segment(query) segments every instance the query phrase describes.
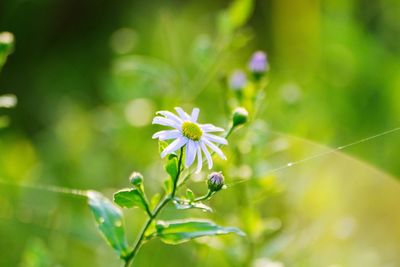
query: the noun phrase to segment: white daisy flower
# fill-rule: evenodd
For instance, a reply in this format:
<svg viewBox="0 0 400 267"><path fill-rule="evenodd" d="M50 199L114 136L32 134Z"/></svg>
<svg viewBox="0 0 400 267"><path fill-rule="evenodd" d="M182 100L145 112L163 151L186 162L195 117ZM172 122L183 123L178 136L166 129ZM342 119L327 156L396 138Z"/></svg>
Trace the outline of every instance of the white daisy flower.
<svg viewBox="0 0 400 267"><path fill-rule="evenodd" d="M170 130L159 131L153 135L153 139L165 140L176 139L164 149L161 154L162 158L171 153L178 150L185 145L186 149L186 155L185 166L190 167L195 161L197 156L197 163L196 172L200 172L203 163L202 154L204 154L208 164L208 168L211 169L213 165L212 157L208 149L210 149L220 156L222 159L226 160L225 156L219 147L215 143L225 145L229 144L225 138L210 133L213 132L222 132L225 130L210 124L199 124L197 121L200 109L196 108L193 109L191 115L184 112L182 108L176 107L175 109L179 116L176 115L168 111L158 111L156 115L162 115L154 118L152 123L175 128Z"/></svg>

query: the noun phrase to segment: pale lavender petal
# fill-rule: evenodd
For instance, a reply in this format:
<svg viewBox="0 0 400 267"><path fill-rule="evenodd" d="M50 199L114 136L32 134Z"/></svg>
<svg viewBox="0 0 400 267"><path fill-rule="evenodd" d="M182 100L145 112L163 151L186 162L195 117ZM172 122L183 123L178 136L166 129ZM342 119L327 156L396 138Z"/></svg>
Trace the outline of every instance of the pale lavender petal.
<svg viewBox="0 0 400 267"><path fill-rule="evenodd" d="M175 109L183 121L184 120L190 120L191 118L183 109L179 107L175 107Z"/></svg>
<svg viewBox="0 0 400 267"><path fill-rule="evenodd" d="M192 122L197 122L198 117L199 115L199 110L200 112L199 108L193 108L191 115L191 118Z"/></svg>
<svg viewBox="0 0 400 267"><path fill-rule="evenodd" d="M186 144L188 140L187 138L182 136L183 137L180 137L175 140L164 149L161 154L161 158L163 158L167 155L179 149L184 145Z"/></svg>
<svg viewBox="0 0 400 267"><path fill-rule="evenodd" d="M219 155L222 159L226 160L226 158L221 149L216 146L216 145L209 141L205 138L201 140L210 148Z"/></svg>
<svg viewBox="0 0 400 267"><path fill-rule="evenodd" d="M203 136L203 138L206 138L211 141L217 143L225 145L229 144L228 143L226 139L222 137L214 135L215 134L204 133Z"/></svg>
<svg viewBox="0 0 400 267"><path fill-rule="evenodd" d="M180 131L176 130L163 130L165 131L160 131L154 134L152 137L154 139L158 138L158 139L162 141L165 140L174 139L182 136L182 133Z"/></svg>
<svg viewBox="0 0 400 267"><path fill-rule="evenodd" d="M155 114L159 115L160 114L171 120L172 120L180 124L183 122L178 116L169 111L159 111Z"/></svg>
<svg viewBox="0 0 400 267"><path fill-rule="evenodd" d="M213 165L212 159L210 154L204 143L200 141L201 149L202 147L203 153L204 153L207 160L209 170L210 169L211 169Z"/></svg>
<svg viewBox="0 0 400 267"><path fill-rule="evenodd" d="M158 116L157 116L153 119L152 124L157 124L165 126L173 127L179 129L181 125L176 122L167 118L162 117Z"/></svg>
<svg viewBox="0 0 400 267"><path fill-rule="evenodd" d="M202 153L200 144L197 144L197 167L195 173L199 173L201 171L202 167Z"/></svg>
<svg viewBox="0 0 400 267"><path fill-rule="evenodd" d="M217 127L211 124L202 124L204 125L200 125L200 126L204 133L205 132L220 132L224 131L224 129L219 127Z"/></svg>
<svg viewBox="0 0 400 267"><path fill-rule="evenodd" d="M186 147L186 159L185 163L186 167L188 167L192 165L194 161L196 155L197 149L196 143L192 140L189 140Z"/></svg>

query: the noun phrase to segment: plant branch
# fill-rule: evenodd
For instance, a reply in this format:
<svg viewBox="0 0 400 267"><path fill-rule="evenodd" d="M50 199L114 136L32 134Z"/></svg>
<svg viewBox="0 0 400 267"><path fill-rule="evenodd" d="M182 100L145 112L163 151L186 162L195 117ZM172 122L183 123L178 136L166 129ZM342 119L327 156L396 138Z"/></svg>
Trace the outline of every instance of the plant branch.
<svg viewBox="0 0 400 267"><path fill-rule="evenodd" d="M166 205L170 201L174 198L177 190L178 181L182 170L183 146L180 151L180 154L178 162L178 171L174 180L174 182L171 194L166 195L163 199L149 215L149 217L141 231L132 251L127 255L124 259L125 262L124 267L129 267L132 263L134 258L142 245L145 238L145 235L148 229L152 223L156 218L161 211Z"/></svg>
<svg viewBox="0 0 400 267"><path fill-rule="evenodd" d="M210 190L208 190L207 194L203 196L199 197L193 200L195 201L192 202L197 202L206 200L210 198L210 197L215 193Z"/></svg>

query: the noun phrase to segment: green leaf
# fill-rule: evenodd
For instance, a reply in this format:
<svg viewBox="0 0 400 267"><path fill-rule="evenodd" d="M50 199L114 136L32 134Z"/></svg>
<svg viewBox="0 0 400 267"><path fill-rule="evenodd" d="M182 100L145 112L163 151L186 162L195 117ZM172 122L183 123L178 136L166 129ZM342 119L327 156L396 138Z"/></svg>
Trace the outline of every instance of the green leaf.
<svg viewBox="0 0 400 267"><path fill-rule="evenodd" d="M164 167L167 173L169 174L173 181L175 181L176 178L178 173L178 161L176 156L170 156L168 159L168 161Z"/></svg>
<svg viewBox="0 0 400 267"><path fill-rule="evenodd" d="M192 190L188 188L186 191L186 196L191 202L194 201L195 197L195 196Z"/></svg>
<svg viewBox="0 0 400 267"><path fill-rule="evenodd" d="M253 10L253 0L235 0L230 6L228 10L229 19L232 27L235 29L240 27L244 25L247 22L251 15Z"/></svg>
<svg viewBox="0 0 400 267"><path fill-rule="evenodd" d="M166 179L164 182L164 189L167 194L171 193L172 191L173 184L172 183L172 179Z"/></svg>
<svg viewBox="0 0 400 267"><path fill-rule="evenodd" d="M224 234L235 233L241 236L245 235L241 230L235 227L224 227L216 225L214 222L205 220L182 220L178 221L158 221L156 226L157 232L155 233L164 243L171 244L178 244L186 242L192 239L207 236L223 235Z"/></svg>
<svg viewBox="0 0 400 267"><path fill-rule="evenodd" d="M156 206L157 206L161 199L162 195L159 193L155 193L157 194L154 194L150 200L150 205L153 210Z"/></svg>
<svg viewBox="0 0 400 267"><path fill-rule="evenodd" d="M236 0L225 10L224 10L219 14L217 23L218 27L220 33L224 35L230 35L235 30L239 28L245 24L249 19L252 13L254 6L254 0Z"/></svg>
<svg viewBox="0 0 400 267"><path fill-rule="evenodd" d="M106 198L98 192L94 191L89 191L87 195L88 197L88 203L91 210L94 215L98 227L100 231L105 238L107 242L117 253L121 258L125 257L128 253L129 250L125 234L125 231L123 221L123 215L120 209L114 205Z"/></svg>
<svg viewBox="0 0 400 267"><path fill-rule="evenodd" d="M147 212L148 208L148 204L142 192L135 188L127 188L119 191L114 194L114 202L121 207L126 208L138 207L142 209Z"/></svg>
<svg viewBox="0 0 400 267"><path fill-rule="evenodd" d="M213 211L212 208L200 202L196 202L182 201L174 200L174 204L177 209L185 210L186 209L200 209L206 212L211 212Z"/></svg>

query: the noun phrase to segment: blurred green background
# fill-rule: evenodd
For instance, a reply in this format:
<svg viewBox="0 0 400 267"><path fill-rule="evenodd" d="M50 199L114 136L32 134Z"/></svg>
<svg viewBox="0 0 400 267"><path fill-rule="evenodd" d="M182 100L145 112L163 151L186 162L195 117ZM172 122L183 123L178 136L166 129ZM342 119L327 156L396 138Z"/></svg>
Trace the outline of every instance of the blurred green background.
<svg viewBox="0 0 400 267"><path fill-rule="evenodd" d="M90 1L2 0L0 4L0 31L11 31L15 37L15 48L0 73L0 94L15 94L19 100L16 108L0 110L9 120L9 126L0 129L0 266L120 266L120 262L96 231L91 214L82 199L35 188L31 185L53 185L71 188L99 190L109 196L117 189L126 186L131 171L143 172L149 195L160 191L164 176L156 142L150 137L158 128L150 124L155 111L181 106L187 109L196 106L201 108L200 121L227 127L229 123L230 92L226 87L226 77L236 68L245 68L253 50L267 51L271 67L266 97L257 121L233 135L226 152L229 162L217 162L215 170L223 170L231 187L214 198L211 204L216 210L211 216L218 223L239 226L249 235L245 238L233 236L204 239L179 246L166 246L155 240L143 247L137 259L137 266L244 266L267 267L298 266L387 266L400 266L400 210L399 162L400 140L398 132L288 168L272 171L286 164L400 126L400 2L396 0L332 0L324 1L298 0L236 1L236 5L224 0L182 1ZM128 210L127 214L128 239L132 241L144 219L141 210ZM186 217L188 212L175 212L172 207L162 215L166 218ZM204 180L194 179L191 183L196 192L205 192ZM191 212L193 217L206 217L202 212Z"/></svg>

